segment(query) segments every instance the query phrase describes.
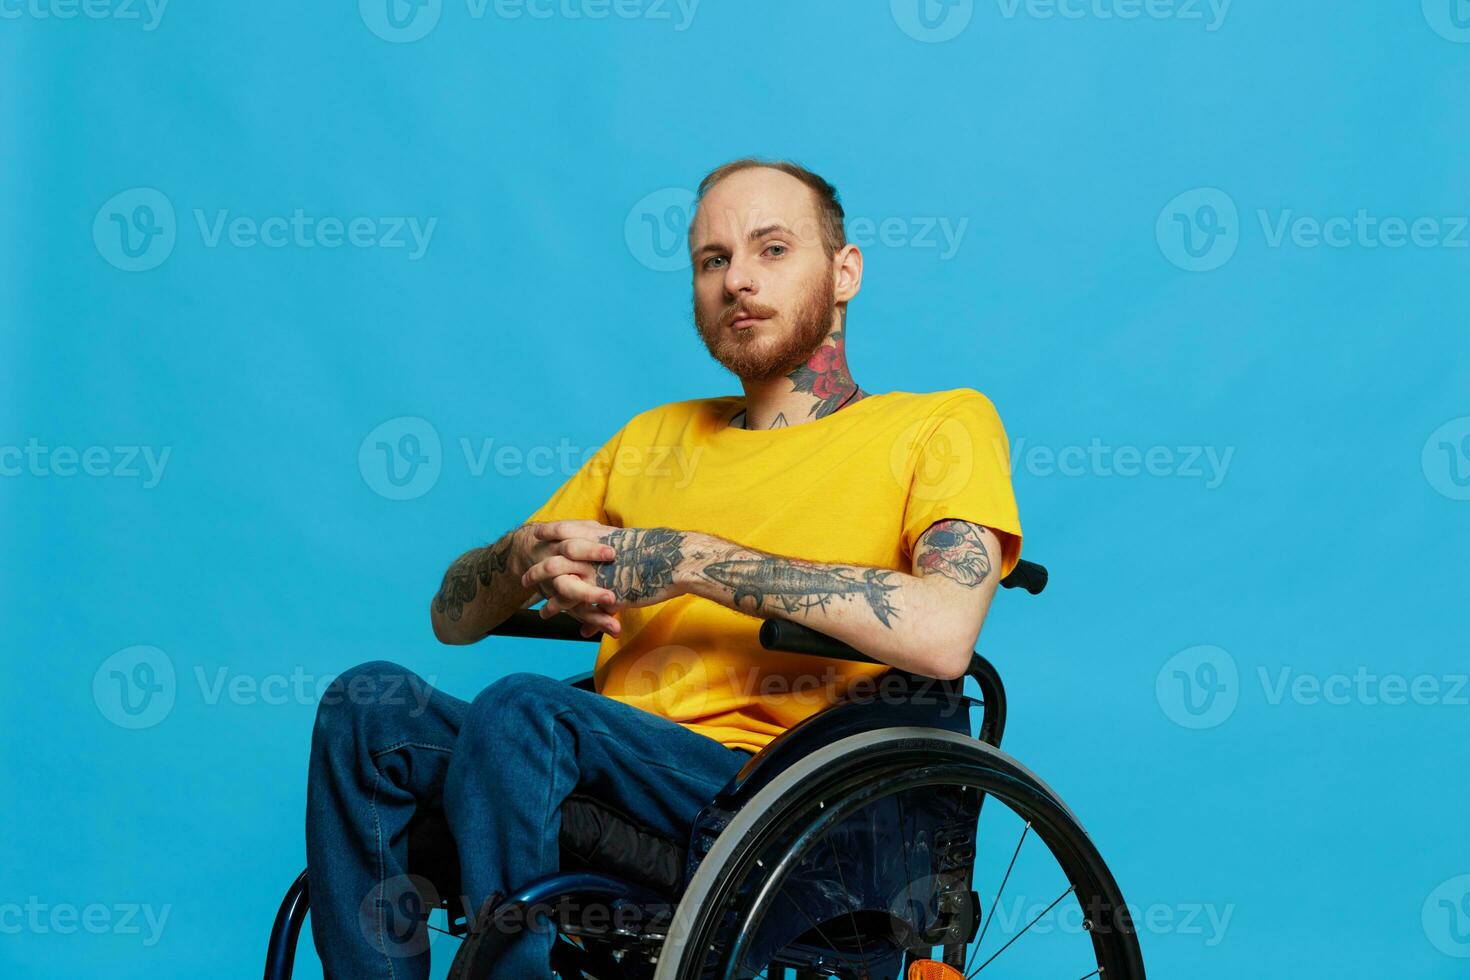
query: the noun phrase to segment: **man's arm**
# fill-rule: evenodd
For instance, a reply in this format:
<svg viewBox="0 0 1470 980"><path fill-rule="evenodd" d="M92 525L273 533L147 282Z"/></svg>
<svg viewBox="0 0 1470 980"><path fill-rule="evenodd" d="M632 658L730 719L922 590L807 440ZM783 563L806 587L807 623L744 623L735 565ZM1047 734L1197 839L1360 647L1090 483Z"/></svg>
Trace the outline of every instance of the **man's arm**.
<svg viewBox="0 0 1470 980"><path fill-rule="evenodd" d="M611 550L597 541L592 528L605 530L605 526L587 521L565 521L558 524L568 530L565 539L544 542L535 536L536 523L527 523L510 530L493 544L464 553L450 565L429 609L435 637L445 644L469 644L480 640L517 610L528 606L545 595L558 602L586 625L585 634L613 625L612 617L596 604L614 598L594 584L595 570L590 561L611 556ZM522 577L528 568L537 563L553 572L540 588L523 584Z"/></svg>
<svg viewBox="0 0 1470 980"><path fill-rule="evenodd" d="M642 606L689 592L755 616L797 621L843 641L882 662L926 676L956 678L963 675L998 582L999 540L991 530L965 521L942 520L931 525L916 543L911 574L884 568L814 562L762 552L709 534L665 528L605 529L600 539L616 551L616 559L596 563L598 583L617 597L617 606ZM524 580L532 585L544 573L533 564ZM555 536L555 524L543 525L540 534Z"/></svg>

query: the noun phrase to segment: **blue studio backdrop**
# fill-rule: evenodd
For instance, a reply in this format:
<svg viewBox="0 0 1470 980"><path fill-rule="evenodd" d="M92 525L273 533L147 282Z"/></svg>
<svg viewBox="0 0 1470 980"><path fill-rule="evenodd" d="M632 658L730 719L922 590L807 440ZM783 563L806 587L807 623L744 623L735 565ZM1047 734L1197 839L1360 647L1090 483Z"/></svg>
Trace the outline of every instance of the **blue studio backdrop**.
<svg viewBox="0 0 1470 980"><path fill-rule="evenodd" d="M316 693L337 671L390 658L464 698L512 670L568 675L590 665L591 647L506 640L443 648L430 634L427 605L449 560L522 520L630 415L664 401L739 391L694 334L682 235L694 183L712 166L747 153L795 158L836 183L866 260L864 288L850 309L849 359L868 391L979 388L1006 421L1028 551L1054 573L1044 597L1001 596L981 641L1012 696L1006 745L1077 810L1134 904L1150 973L1162 977L1463 976L1470 963L1469 743L1464 558L1470 521L1470 117L1470 4L1234 0L908 0L790 4L671 0L365 0L355 3L168 4L165 0L0 0L0 491L4 682L0 687L0 976L254 977L280 893L303 865L304 774ZM305 939L297 976L321 975Z"/></svg>

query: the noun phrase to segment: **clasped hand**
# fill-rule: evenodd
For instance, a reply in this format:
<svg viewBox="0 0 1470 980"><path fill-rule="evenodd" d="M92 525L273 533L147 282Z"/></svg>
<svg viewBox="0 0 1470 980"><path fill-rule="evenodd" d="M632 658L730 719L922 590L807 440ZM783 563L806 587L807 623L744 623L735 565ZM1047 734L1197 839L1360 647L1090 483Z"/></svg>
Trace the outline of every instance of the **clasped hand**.
<svg viewBox="0 0 1470 980"><path fill-rule="evenodd" d="M533 525L525 549L528 568L521 580L524 587L534 588L547 599L539 613L544 619L563 611L582 623L581 634L587 638L599 631L618 637L622 627L615 615L623 609L653 604L682 593L670 574L646 576L638 574L640 548L646 550L644 530L619 528L588 520L561 520ZM666 543L655 557L666 565L669 549ZM638 587L628 588L629 580L638 582ZM663 536L679 533L663 531Z"/></svg>

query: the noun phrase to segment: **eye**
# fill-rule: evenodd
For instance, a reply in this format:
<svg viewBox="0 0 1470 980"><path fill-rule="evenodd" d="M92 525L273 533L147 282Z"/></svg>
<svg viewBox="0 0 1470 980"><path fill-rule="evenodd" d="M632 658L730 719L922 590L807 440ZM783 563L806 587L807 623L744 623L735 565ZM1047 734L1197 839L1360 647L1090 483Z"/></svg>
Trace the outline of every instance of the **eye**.
<svg viewBox="0 0 1470 980"><path fill-rule="evenodd" d="M787 246L781 244L773 243L767 247L766 251L769 253L773 250L778 250L776 257L786 254L789 250Z"/></svg>
<svg viewBox="0 0 1470 980"><path fill-rule="evenodd" d="M712 256L703 263L703 268L707 270L711 268L711 263L722 260L722 256Z"/></svg>

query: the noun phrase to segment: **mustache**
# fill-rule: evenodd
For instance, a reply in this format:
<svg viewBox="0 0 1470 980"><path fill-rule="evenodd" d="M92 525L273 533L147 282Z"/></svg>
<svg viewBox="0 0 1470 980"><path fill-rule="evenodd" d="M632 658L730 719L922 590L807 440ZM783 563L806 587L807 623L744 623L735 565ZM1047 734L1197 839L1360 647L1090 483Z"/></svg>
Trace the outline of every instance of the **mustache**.
<svg viewBox="0 0 1470 980"><path fill-rule="evenodd" d="M722 325L730 325L735 319L745 316L764 318L773 317L777 312L775 308L762 306L755 304L747 303L730 307L723 313L720 321Z"/></svg>

